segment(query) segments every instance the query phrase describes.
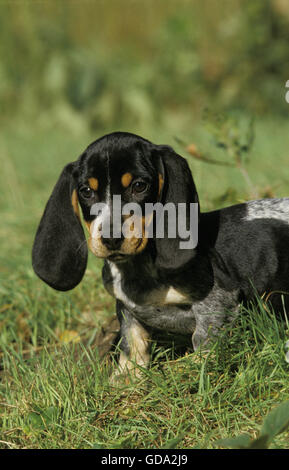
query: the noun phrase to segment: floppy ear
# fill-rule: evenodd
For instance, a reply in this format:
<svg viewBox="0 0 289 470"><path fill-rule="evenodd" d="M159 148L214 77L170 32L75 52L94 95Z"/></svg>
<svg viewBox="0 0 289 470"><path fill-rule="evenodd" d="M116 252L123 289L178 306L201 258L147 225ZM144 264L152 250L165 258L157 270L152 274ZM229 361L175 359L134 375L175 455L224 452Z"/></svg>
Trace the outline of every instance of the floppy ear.
<svg viewBox="0 0 289 470"><path fill-rule="evenodd" d="M55 186L46 206L35 237L32 253L32 264L35 271L38 276L49 285L55 289L63 291L69 290L75 287L81 280L85 272L87 261L87 246L84 232L79 217L77 198L77 194L74 188L74 182L72 173L76 164L72 163L66 166L62 172Z"/></svg>
<svg viewBox="0 0 289 470"><path fill-rule="evenodd" d="M199 203L198 195L196 189L187 161L182 157L175 153L171 147L167 146L158 146L158 150L161 161L160 168L163 168L163 173L164 184L162 192L162 204L174 203L177 208L178 203L186 203L186 228L190 228L190 203ZM195 255L195 249L185 249L180 248L180 243L183 239L178 236L178 230L176 230L176 238L168 238L167 224L165 222L164 238L155 238L156 252L156 265L160 268L173 270L179 268L192 259ZM199 213L199 204L198 206L198 215Z"/></svg>

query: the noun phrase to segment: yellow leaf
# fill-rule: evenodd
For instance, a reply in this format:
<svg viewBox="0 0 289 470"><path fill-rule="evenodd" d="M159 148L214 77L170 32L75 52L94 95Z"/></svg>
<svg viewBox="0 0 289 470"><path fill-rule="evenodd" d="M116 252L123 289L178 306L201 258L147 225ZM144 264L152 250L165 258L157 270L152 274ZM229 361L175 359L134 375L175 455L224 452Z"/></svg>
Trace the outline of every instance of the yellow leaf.
<svg viewBox="0 0 289 470"><path fill-rule="evenodd" d="M64 330L59 336L59 338L60 342L65 343L73 342L75 343L80 342L80 337L77 331L73 330Z"/></svg>
<svg viewBox="0 0 289 470"><path fill-rule="evenodd" d="M12 304L4 304L2 307L1 305L0 312L1 313L10 308L11 306L12 308Z"/></svg>

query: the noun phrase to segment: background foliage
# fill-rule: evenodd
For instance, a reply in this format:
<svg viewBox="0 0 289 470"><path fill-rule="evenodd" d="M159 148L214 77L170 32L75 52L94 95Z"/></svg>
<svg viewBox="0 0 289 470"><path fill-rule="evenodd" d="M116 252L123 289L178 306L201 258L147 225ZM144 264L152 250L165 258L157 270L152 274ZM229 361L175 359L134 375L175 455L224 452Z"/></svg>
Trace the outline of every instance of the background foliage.
<svg viewBox="0 0 289 470"><path fill-rule="evenodd" d="M0 96L3 109L1 119L13 118L20 112L32 119L40 118L72 126L84 126L90 129L136 125L166 125L166 121L175 115L183 114L191 123L199 118L204 107L212 106L223 111L239 108L262 115L276 113L286 117L288 109L284 100L284 86L289 74L289 8L286 1L276 0L196 1L127 1L113 0L109 2L84 0L84 2L70 1L46 1L0 2L1 85Z"/></svg>
<svg viewBox="0 0 289 470"><path fill-rule="evenodd" d="M0 447L160 447L174 445L189 447L212 447L216 441L245 432L256 438L262 420L271 408L288 399L288 366L284 358L284 344L288 336L288 324L279 325L260 305L261 315L252 309L227 337L227 343L218 343L207 359L191 354L177 359L174 347L156 349L152 368L145 382L136 387L128 385L113 391L108 386L106 365L98 361L94 343L101 326L114 312L114 302L103 289L101 281L101 262L91 257L83 283L70 293L57 293L37 279L31 268L31 245L46 201L64 165L76 159L89 143L105 133L120 130L135 132L157 143L170 144L190 162L204 211L255 197L288 196L289 105L285 100L285 84L289 77L289 5L287 0L109 0L1 0L0 5L0 221L0 427ZM273 440L276 447L286 445L286 435Z"/></svg>

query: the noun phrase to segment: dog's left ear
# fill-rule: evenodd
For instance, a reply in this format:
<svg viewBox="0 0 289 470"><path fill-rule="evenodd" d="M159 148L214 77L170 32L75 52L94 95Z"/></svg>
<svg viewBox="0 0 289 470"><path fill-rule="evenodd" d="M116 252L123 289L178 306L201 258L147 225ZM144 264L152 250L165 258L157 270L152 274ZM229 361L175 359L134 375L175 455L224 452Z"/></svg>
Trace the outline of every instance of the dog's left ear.
<svg viewBox="0 0 289 470"><path fill-rule="evenodd" d="M186 219L184 222L188 230L190 226L190 203L198 203L197 210L196 224L198 224L199 210L199 200L195 185L187 161L179 155L169 146L157 146L157 152L160 158L160 167L163 174L162 204L173 203L177 209L179 203L185 203L186 211ZM157 252L156 261L157 268L174 270L179 268L191 260L195 255L195 249L189 249L181 248L180 245L183 239L178 235L178 220L177 223L176 238L168 238L167 225L165 223L164 238L155 238L156 252ZM195 227L197 232L198 227Z"/></svg>
<svg viewBox="0 0 289 470"><path fill-rule="evenodd" d="M46 206L35 237L32 254L32 263L34 270L39 277L49 285L55 289L63 291L69 290L75 287L81 280L86 269L88 252L84 231L79 218L78 203L77 196L73 174L75 170L75 163L70 163L63 170L55 186Z"/></svg>

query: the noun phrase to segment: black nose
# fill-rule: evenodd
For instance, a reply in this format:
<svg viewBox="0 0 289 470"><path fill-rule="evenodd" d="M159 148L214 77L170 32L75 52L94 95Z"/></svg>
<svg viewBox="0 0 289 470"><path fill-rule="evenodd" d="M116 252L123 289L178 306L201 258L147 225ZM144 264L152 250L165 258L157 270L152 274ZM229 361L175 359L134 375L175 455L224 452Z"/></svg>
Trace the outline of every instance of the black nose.
<svg viewBox="0 0 289 470"><path fill-rule="evenodd" d="M122 240L122 238L110 238L102 237L102 241L103 245L107 247L110 250L117 250L120 248Z"/></svg>

